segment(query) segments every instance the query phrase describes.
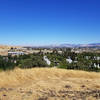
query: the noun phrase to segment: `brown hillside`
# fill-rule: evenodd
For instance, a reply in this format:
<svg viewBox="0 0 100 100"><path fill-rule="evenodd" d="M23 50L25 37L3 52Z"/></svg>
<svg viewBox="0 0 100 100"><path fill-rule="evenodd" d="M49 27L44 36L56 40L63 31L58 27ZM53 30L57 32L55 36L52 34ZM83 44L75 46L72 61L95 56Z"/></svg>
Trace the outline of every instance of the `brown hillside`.
<svg viewBox="0 0 100 100"><path fill-rule="evenodd" d="M100 100L100 73L91 72L79 71L68 70L53 68L35 68L31 69L16 69L12 71L2 72L0 74L0 100Z"/></svg>

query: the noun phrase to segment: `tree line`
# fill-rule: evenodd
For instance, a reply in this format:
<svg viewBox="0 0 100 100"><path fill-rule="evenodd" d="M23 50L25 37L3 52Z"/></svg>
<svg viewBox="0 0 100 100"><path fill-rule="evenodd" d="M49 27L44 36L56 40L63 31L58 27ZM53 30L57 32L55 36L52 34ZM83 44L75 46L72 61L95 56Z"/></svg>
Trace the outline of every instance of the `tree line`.
<svg viewBox="0 0 100 100"><path fill-rule="evenodd" d="M54 67L68 69L82 70L89 71L94 71L99 72L100 70L100 68L95 66L94 65L94 64L99 66L100 64L100 59L96 59L99 57L100 57L100 54L98 53L77 53L71 52L68 50L66 51L65 49L61 54L56 50L55 49L53 53L48 53L44 54L41 52L40 52L36 54L35 53L33 54L24 55L16 56L0 56L0 70L8 70L16 68L14 67L26 68L41 67ZM48 60L49 59L51 63L49 66L43 58L44 55L47 56ZM71 59L72 61L70 64L67 60L66 62L66 59Z"/></svg>

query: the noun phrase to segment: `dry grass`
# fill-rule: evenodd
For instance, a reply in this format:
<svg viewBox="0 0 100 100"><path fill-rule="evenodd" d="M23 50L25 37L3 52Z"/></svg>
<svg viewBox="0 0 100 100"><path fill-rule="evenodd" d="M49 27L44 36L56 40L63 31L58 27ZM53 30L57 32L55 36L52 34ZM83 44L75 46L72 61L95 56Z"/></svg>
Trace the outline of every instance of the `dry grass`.
<svg viewBox="0 0 100 100"><path fill-rule="evenodd" d="M37 98L44 97L48 97L48 99L40 99L43 100L61 100L61 99L56 98L56 99L54 99L55 97L54 97L51 99L49 99L53 96L50 97L50 91L55 92L53 93L57 96L56 97L59 96L59 98L62 97L62 94L58 92L64 90L68 89L72 91L84 91L88 89L90 90L91 89L95 90L100 89L100 73L92 72L78 71L68 70L53 68L42 68L24 69L18 69L18 68L12 71L0 72L0 88L2 88L2 87L7 89L12 88L12 91L6 91L0 92L2 96L5 92L7 96L5 97L7 100L40 100ZM32 91L30 93L30 96L26 96L25 93L28 93L28 91ZM65 98L63 100L69 100L71 99L65 99ZM95 100L95 98L94 98L90 100ZM13 98L10 96L13 95ZM89 97L87 98L92 98L93 97ZM23 97L24 99L21 98ZM30 99L33 98L35 99ZM86 99L88 100L90 99ZM32 92L32 95L31 93ZM23 96L24 95L24 98ZM67 95L66 97L67 98ZM8 96L8 99L7 98Z"/></svg>
<svg viewBox="0 0 100 100"><path fill-rule="evenodd" d="M5 45L0 45L0 49L11 49L12 47L15 48L20 48L22 46L17 46Z"/></svg>
<svg viewBox="0 0 100 100"><path fill-rule="evenodd" d="M28 80L38 80L43 79L62 78L67 78L65 79L70 78L78 78L93 79L98 79L96 80L100 79L100 73L92 72L79 71L77 70L78 71L72 70L59 69L55 68L38 68L28 69L24 69L16 68L15 70L11 71L1 72L0 75L0 86L6 86L13 85L17 85L27 81ZM10 83L12 84L9 84Z"/></svg>
<svg viewBox="0 0 100 100"><path fill-rule="evenodd" d="M61 78L59 79L67 78L65 79L70 78L77 78L92 79L98 79L96 80L100 79L100 73L92 72L79 71L77 70L78 71L70 70L61 69L53 68L40 68L26 69L22 69L16 68L15 70L11 71L1 72L0 75L0 86L4 86L15 85L15 86L23 83L24 82L32 80L34 80L47 79L45 80L52 78L50 79L56 78ZM12 84L9 84L10 83Z"/></svg>
<svg viewBox="0 0 100 100"><path fill-rule="evenodd" d="M5 56L9 55L8 54L8 49L9 51L12 47L15 48L22 48L19 46L12 46L4 45L0 45L0 55Z"/></svg>

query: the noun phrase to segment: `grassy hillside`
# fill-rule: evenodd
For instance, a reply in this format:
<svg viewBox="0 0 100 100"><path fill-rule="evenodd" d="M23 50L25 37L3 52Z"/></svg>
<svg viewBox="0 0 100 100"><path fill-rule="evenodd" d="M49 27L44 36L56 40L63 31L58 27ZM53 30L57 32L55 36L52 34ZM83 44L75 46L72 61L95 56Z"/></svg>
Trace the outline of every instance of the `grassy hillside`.
<svg viewBox="0 0 100 100"><path fill-rule="evenodd" d="M35 68L31 69L16 69L12 71L0 72L0 99L3 100L73 100L73 99L77 100L81 99L82 100L99 100L100 98L100 73L91 72L79 71L68 70L53 68Z"/></svg>

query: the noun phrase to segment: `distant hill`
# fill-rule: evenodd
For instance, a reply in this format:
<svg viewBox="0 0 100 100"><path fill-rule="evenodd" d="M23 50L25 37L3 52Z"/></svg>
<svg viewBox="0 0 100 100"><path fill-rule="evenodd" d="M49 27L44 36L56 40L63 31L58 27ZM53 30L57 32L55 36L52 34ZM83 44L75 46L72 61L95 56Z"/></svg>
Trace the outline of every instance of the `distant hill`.
<svg viewBox="0 0 100 100"><path fill-rule="evenodd" d="M89 47L93 48L91 47L95 48L98 47L96 48L100 48L100 43L93 43L89 44L62 44L58 47L71 47L71 48L75 47L73 48L78 47Z"/></svg>
<svg viewBox="0 0 100 100"><path fill-rule="evenodd" d="M51 45L37 46L24 46L22 47L29 48L64 48L62 47L71 48L77 48L82 47L95 48L100 48L100 43L96 43L84 44L69 44L65 43L63 44L55 45ZM21 48L21 46L16 46L4 45L0 45L0 49L10 49L11 47L16 48Z"/></svg>
<svg viewBox="0 0 100 100"><path fill-rule="evenodd" d="M71 48L80 48L78 47L85 48L85 47L92 48L100 48L100 43L96 43L86 44L71 44L63 43L65 44L55 45L48 45L44 46L46 45L42 46L23 46L26 48L64 48L62 47Z"/></svg>
<svg viewBox="0 0 100 100"><path fill-rule="evenodd" d="M20 46L16 46L6 45L0 45L0 49L9 49L13 47L14 48L20 48Z"/></svg>

